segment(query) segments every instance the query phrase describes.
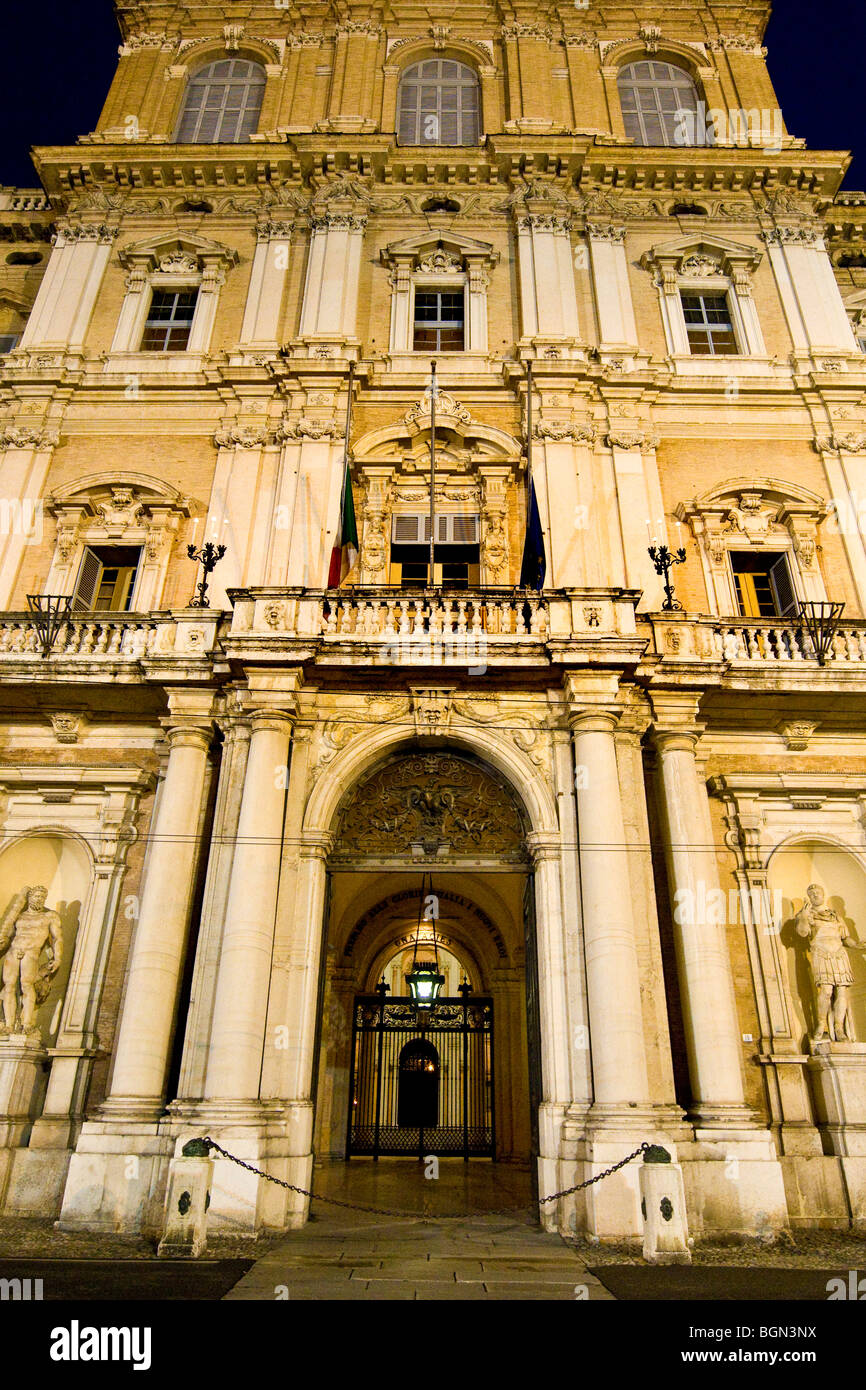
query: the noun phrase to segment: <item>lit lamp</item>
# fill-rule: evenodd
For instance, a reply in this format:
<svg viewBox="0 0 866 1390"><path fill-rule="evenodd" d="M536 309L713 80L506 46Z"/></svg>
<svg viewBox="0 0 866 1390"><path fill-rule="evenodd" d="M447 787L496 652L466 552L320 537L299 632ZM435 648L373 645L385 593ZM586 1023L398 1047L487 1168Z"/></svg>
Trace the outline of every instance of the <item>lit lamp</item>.
<svg viewBox="0 0 866 1390"><path fill-rule="evenodd" d="M433 962L413 962L412 971L405 977L412 997L416 1005L420 1009L430 1008L438 996L444 981L444 975L439 972L437 964Z"/></svg>
<svg viewBox="0 0 866 1390"><path fill-rule="evenodd" d="M439 970L436 938L435 915L433 917L433 941L434 961L418 961L418 950L424 903L424 878L422 877L419 911L413 954L412 969L405 977L409 991L417 1009L422 1010L430 1009L438 996L444 982L444 976ZM432 877L429 893L432 897Z"/></svg>

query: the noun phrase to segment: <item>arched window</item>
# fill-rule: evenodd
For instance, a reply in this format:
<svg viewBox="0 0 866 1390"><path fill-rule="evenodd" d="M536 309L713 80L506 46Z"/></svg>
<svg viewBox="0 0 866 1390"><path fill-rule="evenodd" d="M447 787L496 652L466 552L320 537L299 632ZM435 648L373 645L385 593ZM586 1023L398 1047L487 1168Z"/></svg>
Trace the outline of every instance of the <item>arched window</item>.
<svg viewBox="0 0 866 1390"><path fill-rule="evenodd" d="M179 143L237 143L246 141L257 128L264 92L266 78L263 67L256 62L240 59L225 59L210 63L192 76L185 93L183 107L176 138Z"/></svg>
<svg viewBox="0 0 866 1390"><path fill-rule="evenodd" d="M467 146L477 144L479 139L479 83L472 69L451 59L428 59L408 67L403 74L400 85L398 105L398 142L403 145Z"/></svg>
<svg viewBox="0 0 866 1390"><path fill-rule="evenodd" d="M617 77L626 134L638 144L645 146L686 146L710 143L705 121L698 121L698 90L688 73L669 63L646 60L624 66Z"/></svg>

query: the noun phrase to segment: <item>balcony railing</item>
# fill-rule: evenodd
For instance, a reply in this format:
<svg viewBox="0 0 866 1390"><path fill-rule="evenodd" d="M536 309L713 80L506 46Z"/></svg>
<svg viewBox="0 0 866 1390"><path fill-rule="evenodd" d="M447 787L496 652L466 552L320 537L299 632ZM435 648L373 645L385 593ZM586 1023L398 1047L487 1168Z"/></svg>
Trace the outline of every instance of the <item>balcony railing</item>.
<svg viewBox="0 0 866 1390"><path fill-rule="evenodd" d="M654 651L666 661L709 662L736 668L801 668L805 671L819 670L814 648L807 631L797 619L754 619L693 617L689 615L653 614L643 618L652 624ZM845 666L866 664L866 619L841 621L834 637L825 670Z"/></svg>
<svg viewBox="0 0 866 1390"><path fill-rule="evenodd" d="M547 598L535 594L523 596L512 591L467 591L453 593L369 592L357 596L325 596L322 601L322 635L327 637L348 635L388 639L438 636L444 639L488 635L544 638L549 629L550 617Z"/></svg>
<svg viewBox="0 0 866 1390"><path fill-rule="evenodd" d="M0 615L0 667L33 658L48 666L59 661L72 661L79 665L117 663L130 665L140 661L188 660L209 655L214 648L218 623L223 615L206 611L184 610L177 613L154 613L149 615L111 612L83 615L61 623L47 658L43 658L39 630L31 615L8 613Z"/></svg>

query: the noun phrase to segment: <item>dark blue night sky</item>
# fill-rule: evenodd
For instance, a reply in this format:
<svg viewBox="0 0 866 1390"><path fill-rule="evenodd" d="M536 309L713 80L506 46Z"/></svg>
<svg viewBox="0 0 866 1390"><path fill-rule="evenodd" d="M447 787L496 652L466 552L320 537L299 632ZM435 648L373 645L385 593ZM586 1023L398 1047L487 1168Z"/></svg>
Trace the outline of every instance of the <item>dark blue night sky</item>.
<svg viewBox="0 0 866 1390"><path fill-rule="evenodd" d="M118 36L111 0L44 0L37 4L4 5L3 24L3 139L0 154L0 184L32 187L36 180L27 152L32 145L72 143L78 135L92 131L115 67ZM862 85L858 88L866 39L866 5L863 0L830 0L817 7L812 0L778 0L767 34L770 69L789 130L814 148L849 149L859 143L859 152L844 183L847 188L866 187L866 140Z"/></svg>

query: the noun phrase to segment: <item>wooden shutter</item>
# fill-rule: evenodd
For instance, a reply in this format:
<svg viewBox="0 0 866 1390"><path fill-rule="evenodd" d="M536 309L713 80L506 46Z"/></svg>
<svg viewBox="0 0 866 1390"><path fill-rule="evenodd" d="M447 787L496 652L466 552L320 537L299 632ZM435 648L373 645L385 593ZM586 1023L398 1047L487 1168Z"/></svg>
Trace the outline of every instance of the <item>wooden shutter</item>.
<svg viewBox="0 0 866 1390"><path fill-rule="evenodd" d="M794 592L788 560L785 556L781 556L770 566L769 577L779 616L787 617L796 615L800 606Z"/></svg>
<svg viewBox="0 0 866 1390"><path fill-rule="evenodd" d="M92 611L100 583L103 569L102 564L95 552L86 546L72 599L72 609L80 611Z"/></svg>

